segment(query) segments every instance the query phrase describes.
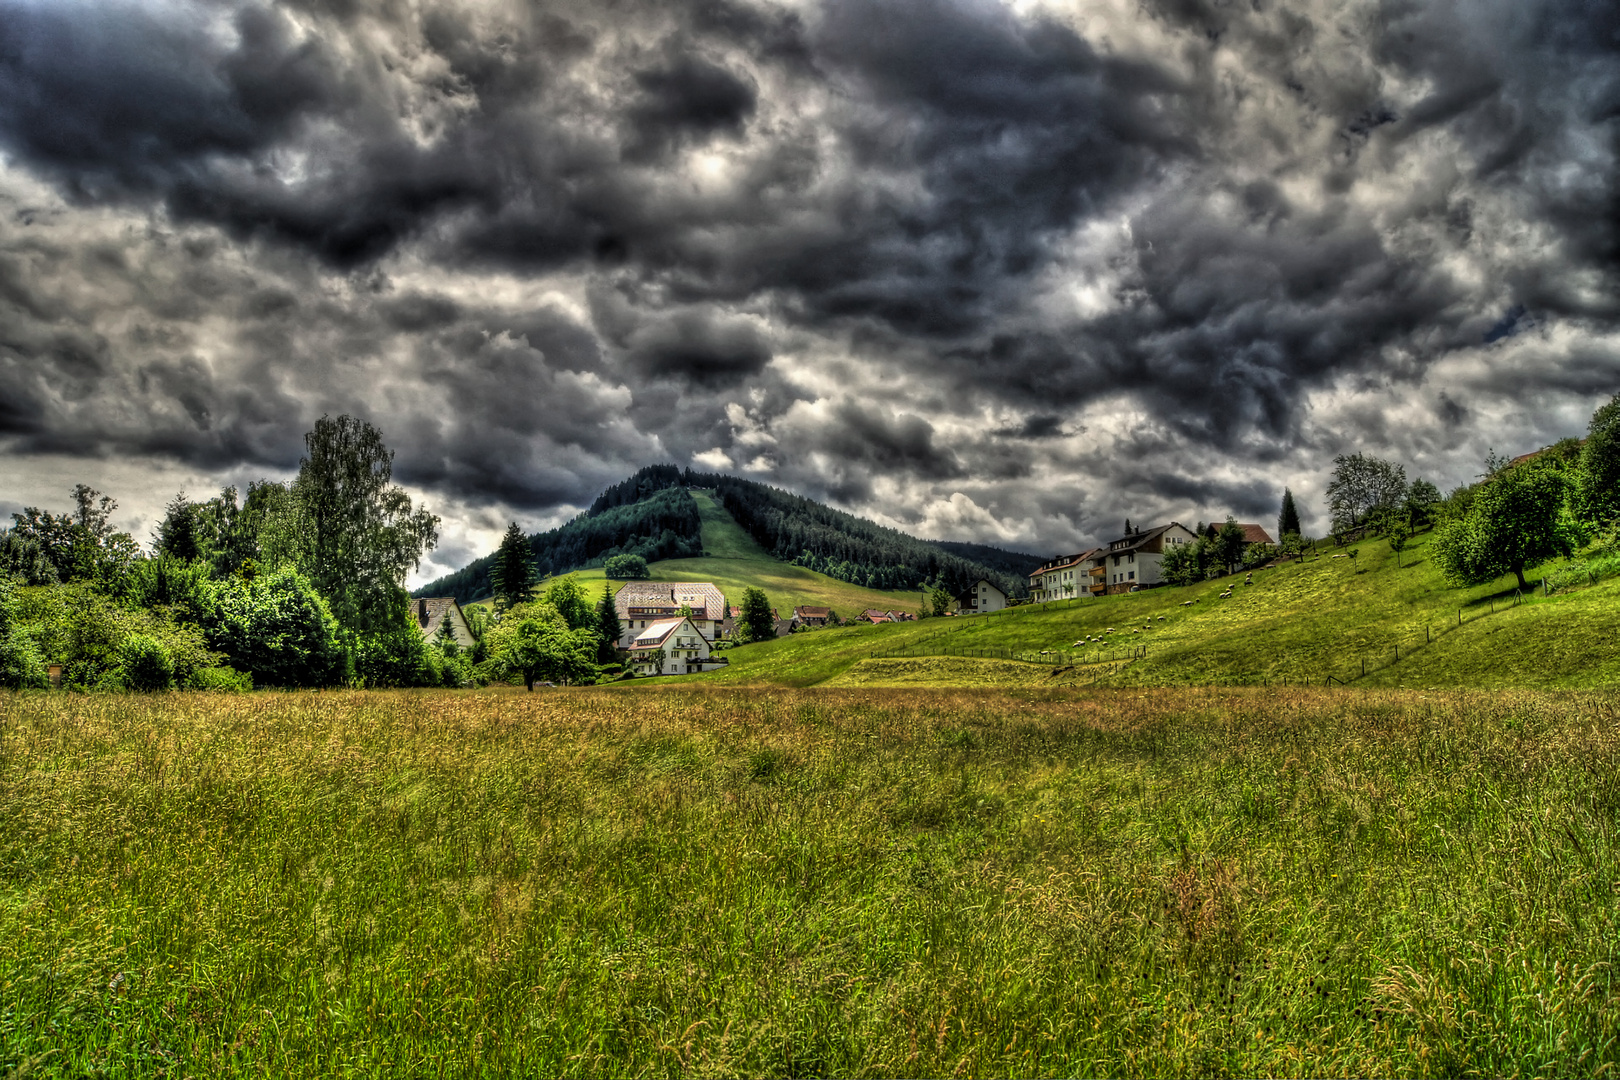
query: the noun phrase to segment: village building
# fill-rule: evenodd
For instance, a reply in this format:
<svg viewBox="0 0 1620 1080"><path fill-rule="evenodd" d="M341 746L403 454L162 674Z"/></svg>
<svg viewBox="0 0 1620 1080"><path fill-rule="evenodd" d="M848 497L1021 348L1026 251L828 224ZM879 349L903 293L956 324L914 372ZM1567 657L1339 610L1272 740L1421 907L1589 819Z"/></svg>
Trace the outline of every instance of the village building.
<svg viewBox="0 0 1620 1080"><path fill-rule="evenodd" d="M627 667L638 676L689 674L718 669L726 664L726 658L711 658L710 643L691 618L680 617L654 621L644 629L639 630L627 649Z"/></svg>
<svg viewBox="0 0 1620 1080"><path fill-rule="evenodd" d="M957 598L957 614L964 615L999 611L1007 608L1007 597L1004 591L989 581L982 578Z"/></svg>
<svg viewBox="0 0 1620 1080"><path fill-rule="evenodd" d="M719 589L711 583L669 583L631 582L622 587L615 596L615 606L623 633L618 643L620 648L631 648L641 631L649 629L654 623L682 616L684 608L690 612L689 618L697 631L709 641L713 641L726 631L726 609L725 600Z"/></svg>
<svg viewBox="0 0 1620 1080"><path fill-rule="evenodd" d="M803 625L811 627L822 627L827 625L831 617L831 608L801 605L793 608L793 616L796 621Z"/></svg>
<svg viewBox="0 0 1620 1080"><path fill-rule="evenodd" d="M477 643L463 612L456 600L451 597L437 598L422 598L414 601L412 614L422 635L430 643L437 643L442 628L448 624L452 638L458 647L468 649L474 648Z"/></svg>
<svg viewBox="0 0 1620 1080"><path fill-rule="evenodd" d="M1091 596L1093 580L1091 575L1105 549L1093 548L1081 553L1058 557L1043 564L1030 574L1029 580L1032 602L1037 602Z"/></svg>
<svg viewBox="0 0 1620 1080"><path fill-rule="evenodd" d="M1197 538L1192 531L1176 522L1150 529L1135 531L1109 543L1092 562L1097 563L1090 572L1093 595L1116 594L1162 583L1161 566L1164 554L1180 545L1195 543Z"/></svg>

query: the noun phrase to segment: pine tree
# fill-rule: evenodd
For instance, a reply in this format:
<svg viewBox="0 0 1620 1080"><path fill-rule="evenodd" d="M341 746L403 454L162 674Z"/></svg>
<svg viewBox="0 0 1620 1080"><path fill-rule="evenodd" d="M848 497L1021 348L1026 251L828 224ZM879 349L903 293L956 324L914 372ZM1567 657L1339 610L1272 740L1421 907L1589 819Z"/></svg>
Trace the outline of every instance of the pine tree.
<svg viewBox="0 0 1620 1080"><path fill-rule="evenodd" d="M1278 521L1278 539L1291 534L1301 534L1302 530L1296 505L1290 489L1285 488Z"/></svg>
<svg viewBox="0 0 1620 1080"><path fill-rule="evenodd" d="M601 642L598 651L598 662L605 664L614 662L616 649L623 632L622 625L617 614L615 599L611 586L605 584L602 597L597 606L597 619Z"/></svg>
<svg viewBox="0 0 1620 1080"><path fill-rule="evenodd" d="M492 577L493 592L504 610L529 599L536 579L529 544L518 524L514 521L509 525L497 553L495 571Z"/></svg>

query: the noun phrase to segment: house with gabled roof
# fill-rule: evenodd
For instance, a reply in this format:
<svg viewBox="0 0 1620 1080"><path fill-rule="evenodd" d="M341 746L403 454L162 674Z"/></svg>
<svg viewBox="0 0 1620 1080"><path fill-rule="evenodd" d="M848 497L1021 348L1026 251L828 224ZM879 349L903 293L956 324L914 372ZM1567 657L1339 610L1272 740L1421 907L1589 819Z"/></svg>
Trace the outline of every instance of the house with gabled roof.
<svg viewBox="0 0 1620 1080"><path fill-rule="evenodd" d="M831 616L831 609L827 607L800 605L793 608L793 619L806 626L819 627L827 625Z"/></svg>
<svg viewBox="0 0 1620 1080"><path fill-rule="evenodd" d="M1029 575L1031 601L1036 602L1090 596L1092 581L1090 574L1104 549L1093 548L1081 553L1057 557L1044 563Z"/></svg>
<svg viewBox="0 0 1620 1080"><path fill-rule="evenodd" d="M1007 605L1007 597L1004 591L986 579L981 578L960 595L956 597L956 610L958 615L988 613L1005 609Z"/></svg>
<svg viewBox="0 0 1620 1080"><path fill-rule="evenodd" d="M623 586L615 596L615 607L619 618L622 634L618 644L620 648L630 649L640 631L646 630L654 623L682 616L683 608L691 612L690 618L695 628L710 642L722 635L727 616L725 600L719 589L711 583L673 583L631 582Z"/></svg>
<svg viewBox="0 0 1620 1080"><path fill-rule="evenodd" d="M428 642L433 643L437 641L443 627L448 625L452 637L458 647L468 649L475 647L476 641L460 605L453 597L421 598L413 601L412 610L419 630Z"/></svg>
<svg viewBox="0 0 1620 1080"><path fill-rule="evenodd" d="M1160 568L1164 554L1177 547L1196 542L1197 538L1193 531L1176 522L1150 529L1134 531L1107 544L1093 560L1094 565L1088 573L1092 581L1091 592L1095 595L1122 593L1163 583Z"/></svg>
<svg viewBox="0 0 1620 1080"><path fill-rule="evenodd" d="M716 669L726 665L726 658L712 658L709 641L688 616L653 621L647 628L638 631L627 649L626 663L629 670L641 676L689 674Z"/></svg>

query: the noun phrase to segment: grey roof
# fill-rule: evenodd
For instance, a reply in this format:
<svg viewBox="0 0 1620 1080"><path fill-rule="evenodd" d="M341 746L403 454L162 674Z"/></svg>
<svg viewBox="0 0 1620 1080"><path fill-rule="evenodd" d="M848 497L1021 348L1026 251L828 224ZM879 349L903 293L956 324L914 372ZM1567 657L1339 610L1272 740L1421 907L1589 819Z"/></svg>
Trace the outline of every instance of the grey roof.
<svg viewBox="0 0 1620 1080"><path fill-rule="evenodd" d="M452 611L460 615L459 603L452 597L416 599L412 601L411 612L423 636L430 641L436 638L445 619L450 616L453 632L459 645L470 647L474 642L462 639L471 635L465 628L465 615L458 620L451 615Z"/></svg>
<svg viewBox="0 0 1620 1080"><path fill-rule="evenodd" d="M630 607L659 609L654 613L666 612L673 615L682 606L690 607L698 617L709 619L725 618L724 599L719 589L711 583L673 583L631 582L622 587L615 596L615 607L621 619L627 618Z"/></svg>

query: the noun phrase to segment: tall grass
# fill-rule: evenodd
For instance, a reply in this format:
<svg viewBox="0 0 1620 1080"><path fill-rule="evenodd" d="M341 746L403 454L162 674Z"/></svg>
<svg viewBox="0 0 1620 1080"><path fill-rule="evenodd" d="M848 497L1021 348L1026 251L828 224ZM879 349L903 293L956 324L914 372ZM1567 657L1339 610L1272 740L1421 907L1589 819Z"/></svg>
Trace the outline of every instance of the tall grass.
<svg viewBox="0 0 1620 1080"><path fill-rule="evenodd" d="M0 1067L53 1075L450 1074L1607 1074L1618 1056L1616 820L1620 809L1620 699L1604 693L1170 690L1077 694L922 691L708 691L675 688L627 696L599 691L91 697L33 694L0 699Z"/></svg>

